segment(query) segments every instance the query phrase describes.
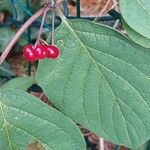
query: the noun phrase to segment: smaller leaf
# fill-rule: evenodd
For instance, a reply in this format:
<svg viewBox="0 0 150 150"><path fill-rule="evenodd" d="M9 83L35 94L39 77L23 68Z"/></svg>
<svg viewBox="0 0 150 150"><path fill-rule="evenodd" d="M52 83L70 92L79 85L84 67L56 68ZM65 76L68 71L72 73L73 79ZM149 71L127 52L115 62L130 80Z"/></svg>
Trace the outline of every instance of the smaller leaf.
<svg viewBox="0 0 150 150"><path fill-rule="evenodd" d="M1 89L3 85L7 82L6 78L0 78L0 89Z"/></svg>
<svg viewBox="0 0 150 150"><path fill-rule="evenodd" d="M15 78L11 80L4 84L2 88L10 88L17 89L21 90L26 91L28 87L29 88L34 82L34 81L33 77L19 77Z"/></svg>
<svg viewBox="0 0 150 150"><path fill-rule="evenodd" d="M123 18L131 28L137 32L145 37L150 38L150 20L149 22L150 18L150 1L148 0L121 0L119 1L120 9L121 13Z"/></svg>
<svg viewBox="0 0 150 150"><path fill-rule="evenodd" d="M143 46L143 47L150 48L150 39L147 38L140 34L134 30L123 20L123 25L128 34L128 35L134 42Z"/></svg>
<svg viewBox="0 0 150 150"><path fill-rule="evenodd" d="M133 150L150 150L148 148L149 142L145 142L142 146L137 149L130 149Z"/></svg>
<svg viewBox="0 0 150 150"><path fill-rule="evenodd" d="M74 122L55 109L43 103L33 96L28 94L25 92L13 89L4 89L0 91L0 150L32 150L29 147L44 148L47 150L85 150L85 142L83 137L80 131ZM42 150L44 149L39 149Z"/></svg>
<svg viewBox="0 0 150 150"><path fill-rule="evenodd" d="M10 6L7 0L0 0L0 11L7 10L11 9L10 8Z"/></svg>
<svg viewBox="0 0 150 150"><path fill-rule="evenodd" d="M15 34L15 31L10 28L6 27L2 27L4 28L0 28L0 35L1 33L0 38L0 52L2 52L6 46L7 44L10 40Z"/></svg>
<svg viewBox="0 0 150 150"><path fill-rule="evenodd" d="M31 31L32 35L31 33L31 39L37 39L38 33L38 29L36 28L32 28ZM51 31L48 30L50 29L44 28L43 27L42 34L43 34L47 37L48 37Z"/></svg>
<svg viewBox="0 0 150 150"><path fill-rule="evenodd" d="M5 60L0 66L0 75L2 76L6 76L8 79L12 77L10 76L15 76L15 75L12 71L10 66Z"/></svg>

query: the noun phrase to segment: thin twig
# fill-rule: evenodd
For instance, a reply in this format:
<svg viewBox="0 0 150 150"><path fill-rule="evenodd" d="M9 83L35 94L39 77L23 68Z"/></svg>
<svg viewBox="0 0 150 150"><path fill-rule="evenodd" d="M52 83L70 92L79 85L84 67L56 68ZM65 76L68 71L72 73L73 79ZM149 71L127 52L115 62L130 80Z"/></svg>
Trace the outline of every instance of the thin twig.
<svg viewBox="0 0 150 150"><path fill-rule="evenodd" d="M57 0L55 3L55 7L58 7L61 3L65 1L66 0Z"/></svg>
<svg viewBox="0 0 150 150"><path fill-rule="evenodd" d="M55 23L55 3L53 3L54 8L52 8L52 27L51 40L51 44L54 45L54 37Z"/></svg>
<svg viewBox="0 0 150 150"><path fill-rule="evenodd" d="M104 13L108 7L111 1L112 0L108 0L106 4L103 8L103 10L102 8L100 12L94 20L95 21L97 21Z"/></svg>
<svg viewBox="0 0 150 150"><path fill-rule="evenodd" d="M40 42L46 45L48 45L48 44L45 40L41 39L40 38Z"/></svg>
<svg viewBox="0 0 150 150"><path fill-rule="evenodd" d="M21 2L17 0L13 0L15 3L16 4L29 16L31 17L33 14L29 11L31 10L26 9L26 8ZM47 27L49 29L51 29L48 24L44 24L46 28ZM37 20L37 21L41 23L41 20Z"/></svg>
<svg viewBox="0 0 150 150"><path fill-rule="evenodd" d="M109 10L108 8L108 12L112 9L118 5L118 1L116 4L115 2Z"/></svg>
<svg viewBox="0 0 150 150"><path fill-rule="evenodd" d="M119 145L115 145L114 150L120 150L120 146Z"/></svg>
<svg viewBox="0 0 150 150"><path fill-rule="evenodd" d="M45 7L44 7L37 12L27 21L25 23L18 31L9 43L6 48L3 52L1 56L0 57L0 66L5 59L12 48L16 42L19 38L31 24L36 20L37 20L37 18L41 16L43 14L43 10L45 10Z"/></svg>
<svg viewBox="0 0 150 150"><path fill-rule="evenodd" d="M44 22L46 17L47 11L50 9L48 7L44 7L46 8L42 11L44 11L43 14L41 25L39 31L38 36L36 42L34 46L35 47L39 44L42 32L44 24Z"/></svg>
<svg viewBox="0 0 150 150"><path fill-rule="evenodd" d="M100 137L99 138L99 144L100 150L104 150L104 139Z"/></svg>
<svg viewBox="0 0 150 150"><path fill-rule="evenodd" d="M117 0L111 0L113 1L113 5L116 5L114 7L116 11L119 11L118 2Z"/></svg>
<svg viewBox="0 0 150 150"><path fill-rule="evenodd" d="M42 99L44 95L44 93L42 92L39 97L39 99Z"/></svg>
<svg viewBox="0 0 150 150"><path fill-rule="evenodd" d="M117 0L113 0L114 7L116 11L119 11L118 2ZM121 20L116 20L113 26L113 28L117 28L120 21Z"/></svg>

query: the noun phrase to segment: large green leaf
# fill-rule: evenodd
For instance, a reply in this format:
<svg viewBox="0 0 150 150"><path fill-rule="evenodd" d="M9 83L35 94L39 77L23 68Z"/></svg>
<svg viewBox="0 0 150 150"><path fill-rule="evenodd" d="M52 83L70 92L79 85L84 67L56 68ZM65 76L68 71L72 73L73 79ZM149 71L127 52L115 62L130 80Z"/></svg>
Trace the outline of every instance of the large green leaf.
<svg viewBox="0 0 150 150"><path fill-rule="evenodd" d="M48 59L40 62L38 68L36 76L37 81L43 89L45 93L52 101L55 105L61 111L74 120L104 138L110 141L133 148L137 148L150 138L150 69L150 54L149 50L133 43L117 32L110 28L84 20L76 20L70 21L64 20L56 31L55 40L56 43L60 48L61 53L59 58L55 60Z"/></svg>
<svg viewBox="0 0 150 150"><path fill-rule="evenodd" d="M120 7L122 15L124 19L131 28L142 35L150 39L150 0L120 0L119 3L120 3Z"/></svg>
<svg viewBox="0 0 150 150"><path fill-rule="evenodd" d="M135 31L131 28L130 27L124 20L123 23L124 27L127 32L129 37L135 42L147 48L150 48L150 39L147 38Z"/></svg>
<svg viewBox="0 0 150 150"><path fill-rule="evenodd" d="M17 90L11 90L5 89L0 91L0 150L25 150L28 144L34 143L36 141L40 142L44 146L46 150L78 150L80 149L85 150L85 144L80 132L77 126L68 118L56 110L39 101L37 98L30 95L24 92Z"/></svg>
<svg viewBox="0 0 150 150"><path fill-rule="evenodd" d="M134 150L150 150L148 148L149 142L149 141L145 143L139 148L137 149L131 149Z"/></svg>
<svg viewBox="0 0 150 150"><path fill-rule="evenodd" d="M34 82L34 78L32 77L18 77L13 79L12 79L6 83L4 84L2 88L9 88L22 90L26 91Z"/></svg>

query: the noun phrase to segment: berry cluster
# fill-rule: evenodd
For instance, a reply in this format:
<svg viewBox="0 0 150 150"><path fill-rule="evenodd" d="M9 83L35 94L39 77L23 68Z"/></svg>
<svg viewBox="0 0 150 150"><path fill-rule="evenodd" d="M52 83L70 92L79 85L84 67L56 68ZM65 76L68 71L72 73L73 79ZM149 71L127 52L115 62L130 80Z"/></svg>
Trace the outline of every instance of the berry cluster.
<svg viewBox="0 0 150 150"><path fill-rule="evenodd" d="M54 45L39 45L34 48L31 44L27 44L29 45L25 45L23 49L23 54L26 59L30 62L33 62L38 59L43 59L47 58L56 59L59 55L59 49Z"/></svg>

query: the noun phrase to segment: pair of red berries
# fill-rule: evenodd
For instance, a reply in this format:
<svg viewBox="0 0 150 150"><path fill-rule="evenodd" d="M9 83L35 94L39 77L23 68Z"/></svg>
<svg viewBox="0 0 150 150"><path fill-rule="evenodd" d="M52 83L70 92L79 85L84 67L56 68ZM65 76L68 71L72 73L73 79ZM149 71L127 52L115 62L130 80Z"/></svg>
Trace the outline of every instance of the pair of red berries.
<svg viewBox="0 0 150 150"><path fill-rule="evenodd" d="M38 59L43 59L47 58L56 59L59 55L59 49L54 45L39 45L34 48L31 44L27 44L29 45L25 45L23 49L23 55L29 62L33 62Z"/></svg>

